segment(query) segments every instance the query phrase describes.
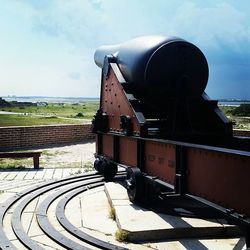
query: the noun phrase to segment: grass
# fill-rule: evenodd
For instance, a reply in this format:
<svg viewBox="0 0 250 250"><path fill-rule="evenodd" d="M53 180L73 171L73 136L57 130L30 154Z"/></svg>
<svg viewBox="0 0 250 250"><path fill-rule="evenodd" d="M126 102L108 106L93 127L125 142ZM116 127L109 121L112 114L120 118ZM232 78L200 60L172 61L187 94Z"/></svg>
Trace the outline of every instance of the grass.
<svg viewBox="0 0 250 250"><path fill-rule="evenodd" d="M0 114L0 126L23 126L42 125L65 124L81 124L85 121L91 121L99 106L99 102L81 102L79 103L49 103L48 106L36 106L12 107L0 108L1 111L5 111L19 113L23 115ZM237 115L232 115L237 107L231 106L220 106L220 108L229 119L235 123L234 128L239 129L246 129L250 130L250 117L239 116Z"/></svg>
<svg viewBox="0 0 250 250"><path fill-rule="evenodd" d="M85 162L82 166L82 162L75 162L75 164L71 164L71 167L75 168L79 168L73 173L71 173L71 175L84 173L87 172L93 171L94 167L93 168L93 163L89 161L87 162Z"/></svg>
<svg viewBox="0 0 250 250"><path fill-rule="evenodd" d="M84 117L88 118L92 117L92 114L95 113L98 107L99 103L97 102L87 102L85 103L49 103L48 106L33 106L15 107L11 107L1 108L2 111L5 111L19 113L24 113L41 114L49 116L54 115L64 117L72 117L78 114L78 113L82 113Z"/></svg>
<svg viewBox="0 0 250 250"><path fill-rule="evenodd" d="M83 170L79 169L73 173L72 174L72 175L77 174L81 174L83 172L81 171Z"/></svg>
<svg viewBox="0 0 250 250"><path fill-rule="evenodd" d="M115 237L117 241L122 242L126 241L128 237L128 232L124 230L118 229L115 233Z"/></svg>
<svg viewBox="0 0 250 250"><path fill-rule="evenodd" d="M24 168L33 166L33 160L32 158L22 159L11 159L7 158L9 159L0 159L0 169L26 169Z"/></svg>
<svg viewBox="0 0 250 250"><path fill-rule="evenodd" d="M228 119L234 123L234 128L237 129L241 129L250 130L250 117L246 116L246 117L243 116L233 115L234 111L237 107L231 106L221 106L219 107L227 117Z"/></svg>
<svg viewBox="0 0 250 250"><path fill-rule="evenodd" d="M109 218L115 221L116 220L116 216L115 209L112 207L111 206L109 213Z"/></svg>
<svg viewBox="0 0 250 250"><path fill-rule="evenodd" d="M46 156L46 158L50 158L58 155L63 155L69 153L68 151L57 150L52 152L51 150L45 149L46 150L42 150L42 156Z"/></svg>
<svg viewBox="0 0 250 250"><path fill-rule="evenodd" d="M94 170L93 162L89 161L85 163L84 163L83 167L81 168L83 168L85 172L89 172Z"/></svg>
<svg viewBox="0 0 250 250"><path fill-rule="evenodd" d="M20 113L20 115L16 114L0 114L0 126L21 126L42 125L65 124L81 124L85 121L91 121L98 108L99 104L98 102L87 102L85 103L49 103L48 106L34 106L14 107L10 107L0 108L1 111Z"/></svg>
<svg viewBox="0 0 250 250"><path fill-rule="evenodd" d="M27 116L15 115L0 114L0 126L4 127L5 126L24 126L43 125L63 124L81 124L84 122L79 120L73 119L66 119L55 117L38 117L30 115Z"/></svg>

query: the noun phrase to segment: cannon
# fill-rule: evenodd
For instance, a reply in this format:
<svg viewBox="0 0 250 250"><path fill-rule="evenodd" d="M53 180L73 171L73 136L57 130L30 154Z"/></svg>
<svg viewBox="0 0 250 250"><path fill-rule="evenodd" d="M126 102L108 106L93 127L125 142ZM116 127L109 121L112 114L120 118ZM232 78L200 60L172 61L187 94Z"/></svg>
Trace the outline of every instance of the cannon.
<svg viewBox="0 0 250 250"><path fill-rule="evenodd" d="M202 94L206 86L208 78L208 67L206 59L201 51L195 46L182 39L173 37L167 38L159 36L154 37L141 37L130 41L126 43L113 46L101 46L95 53L95 63L102 68L105 64L104 59L106 55L111 55L116 59L118 66L135 97L143 100L147 102L148 98L153 98L155 103L160 99L166 99L166 97L175 97L183 94L188 97L199 96Z"/></svg>
<svg viewBox="0 0 250 250"><path fill-rule="evenodd" d="M127 174L126 183L129 197L132 202L153 203L159 197L165 197L169 200L179 197L187 197L197 202L205 204L218 212L231 223L239 225L245 235L247 246L250 247L250 201L248 193L250 189L250 142L249 138L233 137L232 124L218 107L218 101L209 98L205 91L207 85L209 72L207 60L201 50L192 43L176 37L147 36L138 38L116 45L102 46L96 50L94 58L97 65L102 69L101 80L100 106L92 122L92 129L96 136L96 150L94 167L99 173L103 174L106 180L112 180L116 173L118 165L126 168Z"/></svg>

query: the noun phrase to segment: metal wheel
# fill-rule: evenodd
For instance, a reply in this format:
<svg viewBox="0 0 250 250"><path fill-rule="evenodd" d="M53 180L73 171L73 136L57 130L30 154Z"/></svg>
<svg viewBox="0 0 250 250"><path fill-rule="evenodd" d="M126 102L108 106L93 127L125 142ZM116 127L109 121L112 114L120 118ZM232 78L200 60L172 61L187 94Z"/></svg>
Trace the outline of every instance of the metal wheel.
<svg viewBox="0 0 250 250"><path fill-rule="evenodd" d="M116 174L118 170L117 164L110 162L109 163L107 162L106 166L105 164L104 172L103 174L106 181L111 181L114 177Z"/></svg>
<svg viewBox="0 0 250 250"><path fill-rule="evenodd" d="M141 172L139 168L134 168L130 167L128 168L127 169L127 178L126 182L127 186L127 191L129 198L130 201L133 202L140 202L143 198L144 189L143 188L143 177Z"/></svg>
<svg viewBox="0 0 250 250"><path fill-rule="evenodd" d="M117 164L113 163L113 162L108 160L103 157L99 157L95 160L94 165L94 167L97 172L102 175L103 175L106 181L111 181L114 177L116 174L118 170Z"/></svg>
<svg viewBox="0 0 250 250"><path fill-rule="evenodd" d="M94 160L94 168L99 174L100 172L100 170L102 162L99 158L96 158L95 162Z"/></svg>

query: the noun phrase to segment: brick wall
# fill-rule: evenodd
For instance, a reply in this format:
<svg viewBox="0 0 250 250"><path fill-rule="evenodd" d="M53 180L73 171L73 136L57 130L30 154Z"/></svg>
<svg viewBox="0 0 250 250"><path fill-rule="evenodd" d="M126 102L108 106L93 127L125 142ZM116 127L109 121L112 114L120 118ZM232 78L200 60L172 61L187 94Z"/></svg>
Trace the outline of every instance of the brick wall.
<svg viewBox="0 0 250 250"><path fill-rule="evenodd" d="M87 140L93 139L95 136L91 132L91 124L85 124L83 125L59 125L37 126L0 127L0 151L12 149L33 148L44 147L53 145L74 143L78 143L83 142Z"/></svg>

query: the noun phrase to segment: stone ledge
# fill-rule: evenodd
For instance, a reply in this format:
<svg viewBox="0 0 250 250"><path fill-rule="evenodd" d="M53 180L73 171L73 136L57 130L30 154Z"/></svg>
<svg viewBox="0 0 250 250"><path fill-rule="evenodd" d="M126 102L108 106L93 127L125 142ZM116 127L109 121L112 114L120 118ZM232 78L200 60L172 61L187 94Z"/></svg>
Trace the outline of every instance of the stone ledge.
<svg viewBox="0 0 250 250"><path fill-rule="evenodd" d="M228 237L239 236L239 229L235 226L226 224L223 220L210 219L208 220L196 218L180 217L154 212L140 207L131 203L128 198L126 190L123 186L117 183L110 182L105 184L105 190L109 203L115 210L117 226L120 230L124 230L128 232L128 240L133 242L140 241L147 241L169 239L198 238L216 238L220 237L224 238Z"/></svg>

